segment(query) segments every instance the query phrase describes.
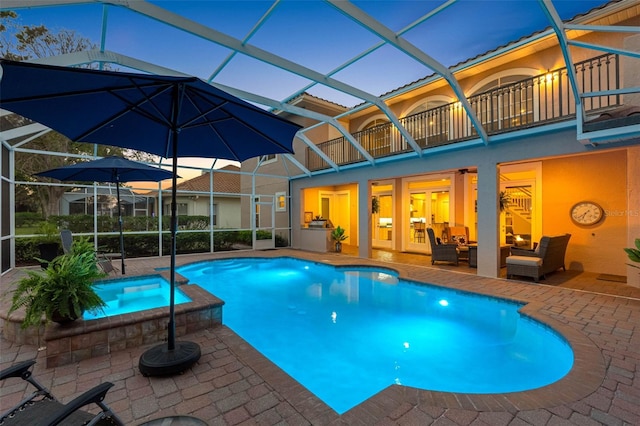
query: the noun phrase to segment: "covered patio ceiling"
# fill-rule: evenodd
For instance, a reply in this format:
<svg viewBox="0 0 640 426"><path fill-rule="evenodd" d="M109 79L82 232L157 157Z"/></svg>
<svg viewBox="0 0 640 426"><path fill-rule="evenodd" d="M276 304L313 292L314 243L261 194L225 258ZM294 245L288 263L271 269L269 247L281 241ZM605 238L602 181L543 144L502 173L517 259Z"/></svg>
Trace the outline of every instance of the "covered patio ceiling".
<svg viewBox="0 0 640 426"><path fill-rule="evenodd" d="M635 28L590 25L582 15L590 10L592 20L605 5L621 7L637 0L527 1L523 2L446 0L436 1L245 1L3 0L0 11L17 11L23 24L71 29L95 42L98 49L40 58L32 62L69 66L93 63L107 64L116 69L166 75L194 75L236 96L266 108L308 118L315 123L297 133L302 141L313 148L313 143L304 133L323 123L333 126L353 144L359 145L338 120L373 106L397 127L417 156L423 155L420 148L384 101L436 80L444 80L457 96L477 131L480 143L489 144L489 138L468 102L455 76L485 61L518 51L521 46L532 42L546 44L559 42L567 69L573 71L570 46L615 52L638 58L638 53L571 41L579 34L589 31L639 31ZM342 113L332 116L297 107L291 100L305 93L343 107ZM38 123L21 128L2 131L0 138L5 141L20 140L20 145L48 130ZM289 155L290 160L306 175L313 174ZM573 94L579 106L585 94L574 89Z"/></svg>

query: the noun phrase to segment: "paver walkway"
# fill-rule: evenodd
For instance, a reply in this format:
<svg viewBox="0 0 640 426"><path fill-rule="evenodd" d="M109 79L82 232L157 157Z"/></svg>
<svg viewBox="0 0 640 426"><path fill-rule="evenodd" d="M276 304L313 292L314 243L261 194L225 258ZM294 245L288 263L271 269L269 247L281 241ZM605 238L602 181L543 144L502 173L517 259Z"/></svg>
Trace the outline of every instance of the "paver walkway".
<svg viewBox="0 0 640 426"><path fill-rule="evenodd" d="M317 424L371 425L376 424L433 425L640 425L640 380L634 376L640 369L640 300L509 280L481 278L471 274L407 264L388 263L333 254L319 254L286 249L271 251L179 256L178 265L203 259L236 256L293 256L337 264L360 264L392 266L405 278L480 293L527 301L526 313L549 323L559 330L575 345L576 367L565 379L536 391L481 396L423 391L400 386L391 386L343 415L339 416L226 327L222 326L184 337L200 344L203 354L197 365L180 376L162 378L145 378L137 370L138 357L146 348L134 348L62 367L45 370L43 361L35 365L35 375L62 400L67 401L100 382L110 381L116 384L107 395L107 402L128 424L135 425L148 420L172 414L193 415L213 425L289 424L294 425ZM1 340L0 367L5 367L17 361L39 358L38 347L17 345ZM0 410L21 399L27 389L20 381L4 381L0 386ZM127 261L127 275L150 273L156 267L168 267L169 258L133 259ZM9 282L18 278L22 271L16 271L2 277L4 290Z"/></svg>

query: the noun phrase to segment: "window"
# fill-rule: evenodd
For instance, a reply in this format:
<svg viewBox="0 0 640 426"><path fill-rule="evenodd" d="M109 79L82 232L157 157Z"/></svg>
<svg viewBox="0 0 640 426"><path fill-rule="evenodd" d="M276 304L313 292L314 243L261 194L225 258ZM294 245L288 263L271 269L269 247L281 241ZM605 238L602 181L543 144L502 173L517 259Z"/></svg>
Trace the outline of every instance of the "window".
<svg viewBox="0 0 640 426"><path fill-rule="evenodd" d="M287 201L286 192L279 192L275 193L275 210L279 212L283 212L287 210Z"/></svg>
<svg viewBox="0 0 640 426"><path fill-rule="evenodd" d="M267 155L263 155L261 158L261 163L262 165L275 162L277 159L276 154L271 154Z"/></svg>
<svg viewBox="0 0 640 426"><path fill-rule="evenodd" d="M477 90L471 99L471 103L475 110L481 122L489 132L493 132L523 125L533 121L533 90L532 79L525 75L511 75L498 78L485 84Z"/></svg>
<svg viewBox="0 0 640 426"><path fill-rule="evenodd" d="M358 141L373 157L377 157L389 154L391 151L391 129L387 120L376 119L369 123L367 125L359 134Z"/></svg>
<svg viewBox="0 0 640 426"><path fill-rule="evenodd" d="M188 204L186 203L177 203L177 215L180 216L187 216L188 214ZM166 216L170 216L171 214L171 204L170 202L164 205L164 213L162 213Z"/></svg>
<svg viewBox="0 0 640 426"><path fill-rule="evenodd" d="M449 102L442 100L429 100L415 107L401 122L413 136L416 142L422 147L431 146L446 142L449 138L450 114Z"/></svg>
<svg viewBox="0 0 640 426"><path fill-rule="evenodd" d="M217 224L217 220L218 206L219 205L214 203L213 206L212 221L213 223L211 224L215 227Z"/></svg>
<svg viewBox="0 0 640 426"><path fill-rule="evenodd" d="M259 206L260 199L261 198L257 197L254 199L255 209L255 228L259 228L260 226L260 204Z"/></svg>

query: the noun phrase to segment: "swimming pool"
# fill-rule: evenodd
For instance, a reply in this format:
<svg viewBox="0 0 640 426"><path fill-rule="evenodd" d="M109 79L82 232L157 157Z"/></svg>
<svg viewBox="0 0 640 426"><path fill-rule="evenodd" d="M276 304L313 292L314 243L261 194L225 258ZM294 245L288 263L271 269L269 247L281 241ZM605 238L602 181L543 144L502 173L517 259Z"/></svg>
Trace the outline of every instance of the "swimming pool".
<svg viewBox="0 0 640 426"><path fill-rule="evenodd" d="M520 303L400 280L395 273L377 268L342 268L290 258L262 259L251 258L207 261L177 268L179 273L225 301L224 323L259 351L339 413L343 413L390 385L397 384L437 391L472 393L502 393L534 389L554 382L566 375L573 365L573 353L565 340L550 328L519 313Z"/></svg>
<svg viewBox="0 0 640 426"><path fill-rule="evenodd" d="M97 293L103 299L107 305L102 312L91 313L86 311L83 315L83 319L88 320L129 313L161 307L169 306L170 288L170 283L159 275L151 275L140 277L101 281L97 282L95 288ZM192 300L177 288L175 294L175 305L192 301Z"/></svg>

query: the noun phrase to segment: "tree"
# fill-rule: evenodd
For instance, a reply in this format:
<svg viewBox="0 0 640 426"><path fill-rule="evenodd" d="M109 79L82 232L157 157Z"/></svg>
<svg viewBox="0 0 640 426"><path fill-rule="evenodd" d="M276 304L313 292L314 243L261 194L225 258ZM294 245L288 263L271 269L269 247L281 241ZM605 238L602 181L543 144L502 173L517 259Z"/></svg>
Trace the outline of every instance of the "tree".
<svg viewBox="0 0 640 426"><path fill-rule="evenodd" d="M96 44L72 30L62 29L54 32L42 25L21 25L15 12L11 11L0 11L0 56L7 59L20 61L60 55L79 51L96 49ZM33 174L42 171L75 163L79 161L76 157L67 156L64 154L96 155L100 157L112 155L119 155L131 158L153 160L153 156L116 147L77 143L54 131L51 131L27 143L22 147L31 150L55 152L62 155L44 155L16 150L16 178L25 182L36 182ZM36 196L45 217L59 214L59 202L67 187L57 186L29 185L22 189L25 193ZM19 127L31 123L29 120L14 114L2 117L0 125L2 129ZM54 182L49 179L37 178L41 181ZM107 63L104 68L109 68Z"/></svg>

